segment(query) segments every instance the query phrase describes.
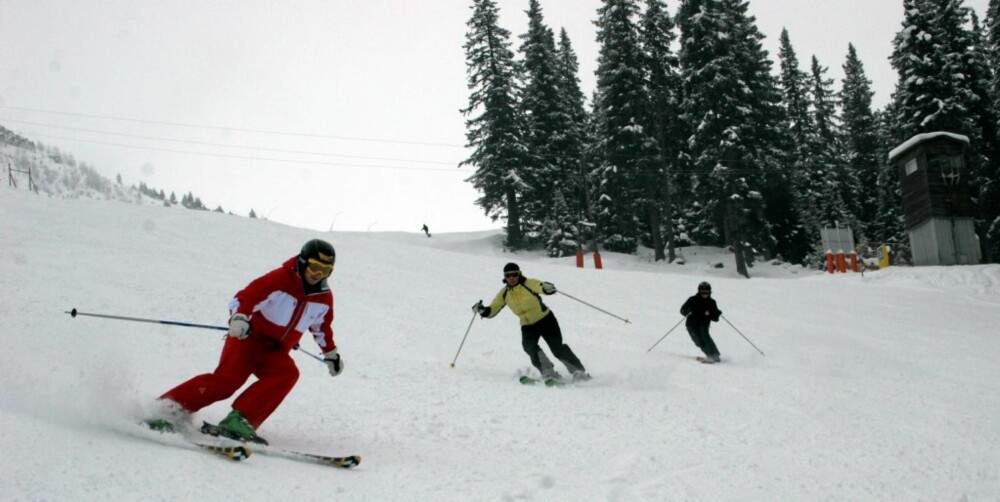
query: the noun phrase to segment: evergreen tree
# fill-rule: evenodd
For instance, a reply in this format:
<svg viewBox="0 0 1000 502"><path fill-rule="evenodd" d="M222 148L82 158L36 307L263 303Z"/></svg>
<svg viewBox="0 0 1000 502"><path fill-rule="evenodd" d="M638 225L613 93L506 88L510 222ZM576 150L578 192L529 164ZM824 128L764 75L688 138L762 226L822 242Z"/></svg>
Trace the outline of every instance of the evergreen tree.
<svg viewBox="0 0 1000 502"><path fill-rule="evenodd" d="M977 110L977 123L981 144L978 150L981 154L980 163L976 165L971 184L975 193L979 212L977 224L979 235L985 237L980 241L984 262L1000 262L1000 113L998 109L1000 98L992 84L996 77L991 65L991 51L988 38L975 13L971 12L972 29L970 33L973 49L968 53L969 79L971 89L981 103Z"/></svg>
<svg viewBox="0 0 1000 502"><path fill-rule="evenodd" d="M971 49L968 38L964 35L962 26L967 17L966 9L960 6L963 0L904 0L904 26L894 39L891 63L900 76L893 98L897 106L897 115L893 117L898 144L917 134L934 131L947 131L970 136L974 128L974 114L968 105L977 101L965 81L964 53Z"/></svg>
<svg viewBox="0 0 1000 502"><path fill-rule="evenodd" d="M886 162L881 162L876 181L877 191L877 213L870 227L871 234L881 243L889 243L893 245L897 253L900 249L898 244L907 242L908 238L905 232L905 220L901 205L902 198L900 182L896 167ZM878 157L886 160L888 152L898 144L894 139L896 135L892 119L898 115L895 104L890 103L884 111L876 114L876 120L880 150Z"/></svg>
<svg viewBox="0 0 1000 502"><path fill-rule="evenodd" d="M467 145L472 151L471 156L460 164L474 166L477 171L467 179L482 195L476 202L493 221L506 218L506 246L510 249L521 249L524 245L521 223L520 199L529 188L525 181L526 170L531 163L525 136L526 124L519 104L520 92L517 69L510 46L510 33L498 25L499 10L494 0L473 0L473 13L467 24L465 49L468 87L471 91L467 108L461 111L466 117Z"/></svg>
<svg viewBox="0 0 1000 502"><path fill-rule="evenodd" d="M885 164L884 158L878 155L878 134L875 114L872 109L873 92L862 63L853 44L849 44L846 60L842 67L844 72L840 97L844 154L849 178L856 180L857 192L849 201L851 212L858 218L858 237L865 239L877 238L870 228L875 219L878 208L877 179L880 166Z"/></svg>
<svg viewBox="0 0 1000 502"><path fill-rule="evenodd" d="M549 257L562 257L574 254L579 247L578 236L578 231L562 192L557 189L552 196L553 200L552 209L549 217L544 226L546 233L545 249Z"/></svg>
<svg viewBox="0 0 1000 502"><path fill-rule="evenodd" d="M787 29L783 29L779 38L780 81L783 93L783 105L788 121L789 135L796 149L795 156L802 159L806 155L805 146L808 142L808 138L811 122L809 115L808 76L805 72L801 71L798 59L790 39Z"/></svg>
<svg viewBox="0 0 1000 502"><path fill-rule="evenodd" d="M770 74L771 64L761 44L763 36L755 26L755 19L747 14L747 4L740 0L684 0L679 11L678 23L681 28L680 60L683 82L682 120L691 127L687 145L690 162L696 176L695 189L707 225L701 235L715 236L714 243L730 245L735 253L738 273L747 277L755 256L770 253L775 245L770 226L764 216L763 190L766 185L766 173L779 169L781 154L779 147L783 118L780 107L781 96L776 79Z"/></svg>
<svg viewBox="0 0 1000 502"><path fill-rule="evenodd" d="M854 218L848 210L846 200L857 190L847 176L841 154L841 142L839 126L836 122L836 100L832 87L832 80L825 78L827 68L821 66L815 55L811 61L810 79L812 103L811 115L813 130L809 137L810 164L808 171L812 182L810 188L816 193L813 201L815 208L812 212L812 222L816 227L814 235L819 237L821 228L829 228L854 226Z"/></svg>
<svg viewBox="0 0 1000 502"><path fill-rule="evenodd" d="M251 208L251 209L248 216L249 216L250 219L257 219L258 217L256 212Z"/></svg>
<svg viewBox="0 0 1000 502"><path fill-rule="evenodd" d="M520 51L524 56L522 65L525 82L521 104L527 125L527 138L532 165L524 174L527 187L523 201L523 223L528 236L528 245L535 241L548 242L547 235L538 231L538 226L545 222L554 222L554 202L556 193L566 190L569 179L579 171L579 159L564 156L570 146L564 133L573 127L572 117L564 106L563 90L557 51L553 32L545 24L538 0L529 0L528 31L520 37L523 41ZM574 224L573 219L555 223L560 227ZM568 211L563 208L560 218L572 218Z"/></svg>
<svg viewBox="0 0 1000 502"><path fill-rule="evenodd" d="M671 47L676 38L675 24L662 0L646 0L646 8L640 24L646 74L648 78L649 96L652 112L648 135L656 139L658 146L658 156L653 166L643 172L642 182L647 198L647 218L651 225L650 238L656 261L667 259L669 263L675 261L674 236L674 206L673 181L677 174L678 155L682 148L678 113L680 85L678 70L679 62ZM663 224L665 238L661 238L659 224Z"/></svg>
<svg viewBox="0 0 1000 502"><path fill-rule="evenodd" d="M605 0L598 10L597 39L600 46L594 106L596 152L601 156L596 175L598 185L597 192L598 227L604 247L608 250L629 253L635 252L638 246L640 209L650 203L648 194L641 189L643 170L656 170L656 144L647 133L650 105L643 65L643 57L636 20L640 12L636 0ZM659 222L650 222L650 227L659 228Z"/></svg>
<svg viewBox="0 0 1000 502"><path fill-rule="evenodd" d="M590 198L589 165L584 154L591 141L589 135L589 116L585 107L585 97L580 88L578 59L565 29L561 29L556 57L556 68L559 81L561 108L568 115L569 119L566 129L556 139L553 149L556 155L565 160L565 185L562 192L566 201L569 213L579 225L578 240L582 247L586 239L583 229L593 227L594 217ZM592 240L597 238L591 235Z"/></svg>
<svg viewBox="0 0 1000 502"><path fill-rule="evenodd" d="M782 92L782 106L787 134L781 148L784 153L779 169L768 176L766 219L773 224L777 255L794 262L802 263L813 249L816 239L813 228L808 229L802 224L803 215L809 213L814 206L809 190L805 187L806 176L811 167L809 145L812 132L812 121L810 117L809 76L800 69L799 61L787 30L783 29L779 39L779 81Z"/></svg>
<svg viewBox="0 0 1000 502"><path fill-rule="evenodd" d="M987 93L993 103L991 113L996 132L990 137L984 130L984 141L1000 142L1000 127L995 126L1000 123L1000 0L990 0L986 19L985 34L981 35L987 69L992 70L987 86ZM989 181L983 188L980 204L985 211L984 220L986 227L986 243L984 247L984 256L988 256L993 262L1000 260L1000 151L1000 145L992 148L988 173Z"/></svg>

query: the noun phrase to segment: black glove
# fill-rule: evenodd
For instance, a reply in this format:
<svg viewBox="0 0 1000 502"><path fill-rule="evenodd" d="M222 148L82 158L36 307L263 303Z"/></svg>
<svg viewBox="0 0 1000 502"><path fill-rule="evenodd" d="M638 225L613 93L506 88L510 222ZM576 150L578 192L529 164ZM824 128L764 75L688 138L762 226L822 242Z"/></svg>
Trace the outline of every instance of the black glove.
<svg viewBox="0 0 1000 502"><path fill-rule="evenodd" d="M481 299L477 303L472 306L472 310L474 313L482 315L485 312L486 308L483 304Z"/></svg>
<svg viewBox="0 0 1000 502"><path fill-rule="evenodd" d="M327 365L331 376L338 376L343 371L344 367L343 363L337 349L324 353L324 361Z"/></svg>

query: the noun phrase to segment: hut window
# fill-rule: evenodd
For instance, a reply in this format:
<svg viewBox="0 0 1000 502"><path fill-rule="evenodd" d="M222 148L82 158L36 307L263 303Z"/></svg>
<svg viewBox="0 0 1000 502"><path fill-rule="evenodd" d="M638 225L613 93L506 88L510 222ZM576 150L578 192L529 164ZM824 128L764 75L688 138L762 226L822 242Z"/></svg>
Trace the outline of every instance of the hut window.
<svg viewBox="0 0 1000 502"><path fill-rule="evenodd" d="M956 185L960 179L961 168L963 167L962 155L950 155L943 153L929 157L929 168L940 173L943 185Z"/></svg>
<svg viewBox="0 0 1000 502"><path fill-rule="evenodd" d="M905 167L905 173L907 176L916 172L917 168L917 161L915 157L906 162Z"/></svg>

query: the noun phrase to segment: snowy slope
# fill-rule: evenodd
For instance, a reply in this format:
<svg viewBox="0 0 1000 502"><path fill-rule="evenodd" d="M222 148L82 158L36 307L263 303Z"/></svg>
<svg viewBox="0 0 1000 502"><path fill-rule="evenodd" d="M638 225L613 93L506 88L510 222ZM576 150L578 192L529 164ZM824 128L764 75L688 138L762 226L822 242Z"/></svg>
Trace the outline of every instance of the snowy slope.
<svg viewBox="0 0 1000 502"><path fill-rule="evenodd" d="M704 248L685 250L686 265L657 264L643 256L605 255L603 271L575 268L572 260L502 253L499 234L321 233L217 213L89 200L61 200L3 188L0 204L0 500L995 500L1000 498L1000 384L995 363L1000 347L1000 266L893 268L880 272L831 276L793 267L757 265L749 281L710 264L723 259ZM217 331L67 316L69 310L224 325L227 301L248 281L277 266L309 238L330 239L337 248L335 333L347 368L336 380L318 363L298 353L300 384L259 432L280 447L327 453L364 455L362 467L348 472L260 455L235 464L186 448L133 426L153 399L171 386L214 367L222 341ZM449 368L472 317L469 306L499 291L501 267L516 260L527 275L553 281L563 291L633 321L629 325L558 294L548 299L570 344L596 379L584 385L563 389L524 387L515 382L518 371L529 369L513 315L474 321L454 370ZM695 363L696 350L681 326L649 353L648 349L681 319L678 308L700 280L711 280L723 315L767 354L762 357L725 322L712 326L726 364L709 366ZM226 401L201 411L196 418L217 421L229 410Z"/></svg>

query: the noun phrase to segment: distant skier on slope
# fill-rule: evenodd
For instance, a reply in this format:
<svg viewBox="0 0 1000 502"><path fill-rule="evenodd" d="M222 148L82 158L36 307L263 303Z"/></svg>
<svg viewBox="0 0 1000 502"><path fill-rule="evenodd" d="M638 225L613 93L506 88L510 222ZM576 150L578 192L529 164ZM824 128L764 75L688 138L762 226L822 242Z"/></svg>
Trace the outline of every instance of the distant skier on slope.
<svg viewBox="0 0 1000 502"><path fill-rule="evenodd" d="M528 355L533 366L539 370L545 379L559 379L560 375L539 345L539 338L544 339L555 357L563 363L575 381L583 381L591 378L580 361L568 345L563 343L561 331L555 315L542 301L540 294L551 295L556 293L556 287L551 283L523 276L517 264L508 262L503 269L505 286L500 290L489 306L484 306L481 300L472 306L472 310L483 318L494 318L506 305L520 319L522 338L522 348Z"/></svg>
<svg viewBox="0 0 1000 502"><path fill-rule="evenodd" d="M711 285L707 282L701 282L698 286L698 293L688 298L681 308L680 313L686 317L685 325L694 344L704 352L706 358L699 358L701 362L714 363L720 362L721 358L718 350L709 332L710 322L718 322L722 313L718 308L715 300L711 298Z"/></svg>
<svg viewBox="0 0 1000 502"><path fill-rule="evenodd" d="M424 231L427 237L431 237L428 226L425 224L423 224L422 229L422 231Z"/></svg>
<svg viewBox="0 0 1000 502"><path fill-rule="evenodd" d="M300 373L289 353L297 344L306 330L310 331L321 349L331 376L338 376L344 367L337 349L332 328L333 313L333 296L326 279L332 274L336 255L332 245L316 238L305 243L298 255L289 259L280 267L252 281L231 300L228 332L218 366L213 372L196 376L163 394L157 401L157 412L145 421L151 428L163 431L174 431L179 421L188 420L191 413L231 396L253 375L259 378L235 399L231 412L218 425L219 433L233 439L266 443L255 431L278 407L297 382Z"/></svg>

